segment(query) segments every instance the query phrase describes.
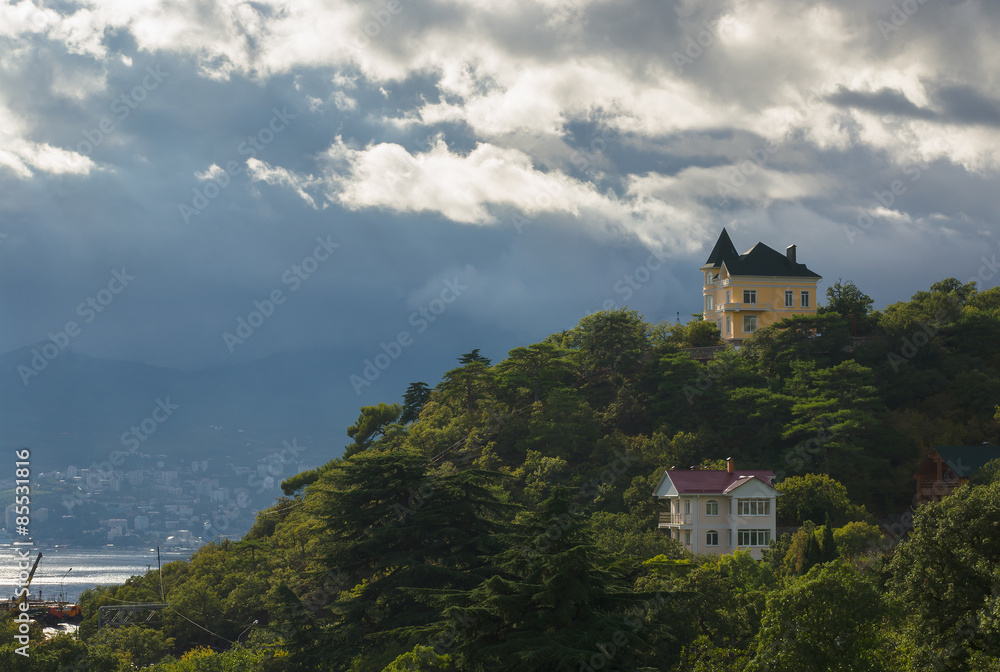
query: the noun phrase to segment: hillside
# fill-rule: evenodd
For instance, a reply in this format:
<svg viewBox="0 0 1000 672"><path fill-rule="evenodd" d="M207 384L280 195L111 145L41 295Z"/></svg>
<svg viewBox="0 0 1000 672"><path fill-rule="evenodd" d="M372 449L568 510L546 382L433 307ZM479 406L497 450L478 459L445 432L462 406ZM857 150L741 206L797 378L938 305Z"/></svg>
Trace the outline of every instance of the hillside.
<svg viewBox="0 0 1000 672"><path fill-rule="evenodd" d="M98 605L161 600L157 573L84 595L83 642L65 643L65 660L107 658L109 668L211 646L150 668L166 672L194 669L339 670L671 670L994 670L1000 659L995 617L996 566L1000 566L1000 481L994 466L943 502L921 507L905 544L872 523L909 509L914 492L913 470L931 445L998 443L1000 431L1000 288L979 292L950 278L878 312L856 287L836 283L819 315L794 318L760 330L738 351L726 350L705 365L691 359L684 348L712 344L714 326L697 320L687 325L649 324L631 310L601 311L540 343L518 348L495 364L472 350L435 385L412 383L401 402L364 407L347 434L353 441L343 456L284 482L286 496L262 513L242 541L209 545L185 563L165 565L162 580L168 608L157 634L126 628L95 633ZM744 553L696 558L655 530L656 508L650 494L665 467L718 466L728 456L745 469L770 469L778 473L778 522L794 531L775 540L761 563ZM925 583L930 575L953 587L948 595ZM862 338L851 338L849 314Z"/></svg>

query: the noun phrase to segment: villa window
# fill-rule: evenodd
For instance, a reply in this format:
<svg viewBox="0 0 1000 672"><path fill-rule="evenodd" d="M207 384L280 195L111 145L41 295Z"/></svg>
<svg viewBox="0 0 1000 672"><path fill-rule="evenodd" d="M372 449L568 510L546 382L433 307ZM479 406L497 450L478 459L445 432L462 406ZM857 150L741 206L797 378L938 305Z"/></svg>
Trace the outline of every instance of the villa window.
<svg viewBox="0 0 1000 672"><path fill-rule="evenodd" d="M740 529L738 532L738 545L742 547L751 546L768 546L770 539L770 531L766 529Z"/></svg>
<svg viewBox="0 0 1000 672"><path fill-rule="evenodd" d="M727 304L731 302L731 293L728 289L726 292L726 302Z"/></svg>
<svg viewBox="0 0 1000 672"><path fill-rule="evenodd" d="M738 502L738 515L743 516L759 516L770 515L770 499L740 499Z"/></svg>
<svg viewBox="0 0 1000 672"><path fill-rule="evenodd" d="M713 297L710 295L706 297L706 310L710 310L709 311L713 309Z"/></svg>
<svg viewBox="0 0 1000 672"><path fill-rule="evenodd" d="M718 516L718 501L714 500L711 500L706 503L706 514L710 516Z"/></svg>
<svg viewBox="0 0 1000 672"><path fill-rule="evenodd" d="M743 303L754 304L757 302L757 290L743 290Z"/></svg>
<svg viewBox="0 0 1000 672"><path fill-rule="evenodd" d="M708 531L706 534L706 545L711 546L718 546L719 542L718 531Z"/></svg>
<svg viewBox="0 0 1000 672"><path fill-rule="evenodd" d="M685 531L684 539L684 543L687 547L691 545L691 532L689 531Z"/></svg>
<svg viewBox="0 0 1000 672"><path fill-rule="evenodd" d="M792 308L794 301L794 294L792 290L786 290L784 294L785 294L785 308Z"/></svg>
<svg viewBox="0 0 1000 672"><path fill-rule="evenodd" d="M810 307L810 297L808 291L801 291L801 307L806 308Z"/></svg>
<svg viewBox="0 0 1000 672"><path fill-rule="evenodd" d="M691 509L690 500L685 500L684 505L684 512L685 514L689 514L691 513Z"/></svg>
<svg viewBox="0 0 1000 672"><path fill-rule="evenodd" d="M732 332L731 317L727 315L726 320L726 329L725 333L727 334L731 334Z"/></svg>
<svg viewBox="0 0 1000 672"><path fill-rule="evenodd" d="M753 333L757 328L757 315L744 315L744 320L743 329L745 333Z"/></svg>

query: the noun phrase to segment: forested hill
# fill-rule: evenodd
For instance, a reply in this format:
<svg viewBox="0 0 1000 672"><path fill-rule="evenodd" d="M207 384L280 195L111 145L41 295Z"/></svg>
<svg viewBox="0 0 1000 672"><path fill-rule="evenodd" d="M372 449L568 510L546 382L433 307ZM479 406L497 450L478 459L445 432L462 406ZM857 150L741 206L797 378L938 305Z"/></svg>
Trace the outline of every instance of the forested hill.
<svg viewBox="0 0 1000 672"><path fill-rule="evenodd" d="M715 345L719 335L713 323L650 324L629 310L594 313L572 328L491 362L472 350L434 386L412 383L401 402L362 408L343 456L283 483L286 496L261 514L244 540L209 544L188 561L163 569L164 623L154 632L124 627L95 633L97 606L162 600L157 572L84 595L83 640L38 646L35 670L83 659L93 669L117 670L161 660L152 670L518 671L645 670L997 670L1000 658L996 595L1000 580L1000 486L993 463L979 472L976 483L939 503L920 507L906 543L879 531L878 521L911 507L914 468L931 446L994 443L1000 438L1000 288L983 292L950 278L880 311L852 284L834 284L820 313L761 329L738 351L724 350L706 364L692 360L685 348ZM693 558L655 529L656 508L650 494L665 467L714 466L731 456L741 469L773 469L779 476L779 525L789 529L757 563L746 554Z"/></svg>

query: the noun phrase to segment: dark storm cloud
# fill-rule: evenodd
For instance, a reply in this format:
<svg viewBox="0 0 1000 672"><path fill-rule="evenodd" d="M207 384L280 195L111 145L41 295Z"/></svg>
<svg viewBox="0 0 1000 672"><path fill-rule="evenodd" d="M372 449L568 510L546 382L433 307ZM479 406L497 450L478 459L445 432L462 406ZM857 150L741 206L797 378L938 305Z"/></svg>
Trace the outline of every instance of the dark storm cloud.
<svg viewBox="0 0 1000 672"><path fill-rule="evenodd" d="M897 115L921 119L935 119L939 116L932 110L919 107L907 98L902 92L888 89L884 89L874 92L851 91L841 86L838 91L827 99L834 104L841 107L862 109L881 114Z"/></svg>
<svg viewBox="0 0 1000 672"><path fill-rule="evenodd" d="M993 126L1000 126L1000 100L976 89L967 85L942 86L937 93L947 116L957 123L978 124Z"/></svg>
<svg viewBox="0 0 1000 672"><path fill-rule="evenodd" d="M638 309L652 322L700 310L699 267L722 225L746 248L760 240L778 250L795 241L803 258L830 282L848 276L882 304L903 299L943 277L965 275L995 231L996 155L981 149L1000 117L989 83L996 74L977 51L995 17L974 3L936 8L927 4L887 40L876 27L892 5L720 2L710 4L570 1L498 7L408 2L359 50L345 46L386 4L366 3L347 28L335 4L288 6L265 2L237 20L213 7L196 16L171 5L156 7L185 27L166 38L120 7L112 30L95 26L106 54L39 37L6 38L13 54L0 68L0 112L17 121L0 131L30 175L0 168L0 276L0 310L6 318L0 351L23 347L59 328L122 267L136 277L73 341L83 352L189 368L245 361L286 351L329 347L345 352L344 379L385 340L410 327L410 316L456 277L469 287L415 343L411 363L391 372L391 395L408 375L430 377L449 367L458 353L478 346L493 357L566 328L609 302ZM415 162L439 153L449 178L429 172L411 194L405 181L386 188L378 152L396 144ZM261 327L230 351L223 337L277 289L287 297ZM293 290L282 278L316 249L320 237L340 246ZM47 147L78 153L94 165L59 171L39 158ZM532 209L544 180L562 180L563 195L553 206ZM250 180L246 159L254 158L285 180ZM898 179L907 187L887 206L876 199ZM873 224L852 238L844 232L869 211ZM459 223L446 214L477 210L485 215ZM480 165L468 157L487 145L492 151ZM652 251L666 256L662 268L648 268ZM149 69L170 74L149 89ZM382 394L376 386L364 392L366 404ZM330 160L331 147L355 160ZM460 194L447 179L468 179ZM674 52L692 59L680 68ZM277 112L295 117L272 124Z"/></svg>

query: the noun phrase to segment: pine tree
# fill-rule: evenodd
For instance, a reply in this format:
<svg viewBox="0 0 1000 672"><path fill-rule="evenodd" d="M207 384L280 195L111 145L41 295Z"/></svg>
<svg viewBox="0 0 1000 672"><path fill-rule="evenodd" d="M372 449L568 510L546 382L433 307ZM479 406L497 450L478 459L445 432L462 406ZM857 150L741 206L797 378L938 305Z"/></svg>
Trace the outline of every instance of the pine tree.
<svg viewBox="0 0 1000 672"><path fill-rule="evenodd" d="M646 646L641 636L641 622L628 614L629 607L635 607L644 596L628 590L620 576L610 570L610 564L587 538L584 518L573 505L571 489L558 485L551 496L527 517L518 542L493 559L500 573L469 592L449 594L445 600L452 605L446 614L463 616L465 628L455 639L455 649L463 655L467 671L533 672L540 670L575 672L590 665L597 669L613 664L614 669L631 670L635 656Z"/></svg>
<svg viewBox="0 0 1000 672"><path fill-rule="evenodd" d="M407 424L417 420L420 411L424 405L430 398L431 388L424 382L416 382L409 385L404 395L404 401L402 413L399 418L398 422L402 424Z"/></svg>
<svg viewBox="0 0 1000 672"><path fill-rule="evenodd" d="M428 590L470 590L488 576L482 557L498 553L509 506L498 502L488 482L496 477L480 470L444 473L429 467L424 456L409 450L386 452L374 450L358 454L332 467L311 488L313 513L324 522L327 532L319 544L326 576L348 577L345 585L325 601L322 612L322 636L311 635L322 644L324 663L340 670L359 657L365 660L365 668L382 669L390 660L426 640L426 624L441 620L441 609L420 596Z"/></svg>
<svg viewBox="0 0 1000 672"><path fill-rule="evenodd" d="M829 562L835 560L839 557L839 552L833 534L833 527L828 518L826 524L822 528L822 535L819 543L821 550L821 562Z"/></svg>
<svg viewBox="0 0 1000 672"><path fill-rule="evenodd" d="M481 363L488 367L491 363L491 360L484 356L480 355L480 349L476 348L471 351L460 356L458 360L463 366L472 363Z"/></svg>
<svg viewBox="0 0 1000 672"><path fill-rule="evenodd" d="M803 574L807 573L809 569L823 561L823 554L818 540L814 531L807 537L801 565L798 573Z"/></svg>

